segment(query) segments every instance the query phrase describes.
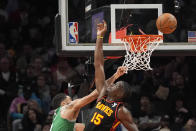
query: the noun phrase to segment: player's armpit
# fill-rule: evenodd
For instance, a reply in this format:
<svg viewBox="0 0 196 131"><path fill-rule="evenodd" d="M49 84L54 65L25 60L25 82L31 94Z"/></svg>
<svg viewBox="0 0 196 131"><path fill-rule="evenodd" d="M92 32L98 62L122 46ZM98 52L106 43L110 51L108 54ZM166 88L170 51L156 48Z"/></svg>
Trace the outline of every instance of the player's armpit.
<svg viewBox="0 0 196 131"><path fill-rule="evenodd" d="M118 111L117 118L118 116L118 118L128 131L139 131L136 125L133 121L133 119L130 112L127 110L129 109L127 109L123 106L121 106Z"/></svg>
<svg viewBox="0 0 196 131"><path fill-rule="evenodd" d="M86 126L82 123L75 123L74 127L75 129L75 131L83 131L85 127Z"/></svg>

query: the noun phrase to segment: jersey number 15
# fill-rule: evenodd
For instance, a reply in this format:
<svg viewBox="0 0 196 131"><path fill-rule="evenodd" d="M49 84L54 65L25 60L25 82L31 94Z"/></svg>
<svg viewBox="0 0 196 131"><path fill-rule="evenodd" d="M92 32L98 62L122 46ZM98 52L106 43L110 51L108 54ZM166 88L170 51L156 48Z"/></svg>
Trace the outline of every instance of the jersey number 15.
<svg viewBox="0 0 196 131"><path fill-rule="evenodd" d="M95 112L92 119L91 118L91 122L95 124L96 125L100 125L101 124L101 120L105 117L104 116L96 112Z"/></svg>

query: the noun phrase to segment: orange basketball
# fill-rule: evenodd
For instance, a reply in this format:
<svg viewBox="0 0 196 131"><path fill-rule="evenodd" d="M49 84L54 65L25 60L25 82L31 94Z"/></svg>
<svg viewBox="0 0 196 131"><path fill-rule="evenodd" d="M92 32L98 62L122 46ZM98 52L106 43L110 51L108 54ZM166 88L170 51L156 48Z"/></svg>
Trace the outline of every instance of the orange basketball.
<svg viewBox="0 0 196 131"><path fill-rule="evenodd" d="M175 31L175 30L177 26L177 21L174 15L173 15L169 13L163 13L162 15L157 18L156 25L158 30L164 34L170 34Z"/></svg>

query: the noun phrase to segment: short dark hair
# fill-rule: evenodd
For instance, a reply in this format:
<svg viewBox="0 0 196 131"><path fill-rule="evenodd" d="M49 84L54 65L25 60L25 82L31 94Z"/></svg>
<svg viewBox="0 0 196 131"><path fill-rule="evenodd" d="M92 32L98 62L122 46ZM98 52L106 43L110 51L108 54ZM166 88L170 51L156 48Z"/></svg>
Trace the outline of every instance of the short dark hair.
<svg viewBox="0 0 196 131"><path fill-rule="evenodd" d="M59 107L62 101L66 99L67 97L67 95L63 93L61 93L57 94L52 100L52 104L51 102L52 105L52 108L55 109Z"/></svg>

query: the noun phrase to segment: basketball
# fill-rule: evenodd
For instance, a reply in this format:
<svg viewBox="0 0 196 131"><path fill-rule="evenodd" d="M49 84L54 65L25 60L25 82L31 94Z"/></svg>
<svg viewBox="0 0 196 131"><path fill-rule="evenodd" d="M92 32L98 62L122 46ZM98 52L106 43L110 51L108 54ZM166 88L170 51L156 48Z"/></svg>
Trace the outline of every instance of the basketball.
<svg viewBox="0 0 196 131"><path fill-rule="evenodd" d="M177 21L174 15L173 15L169 13L163 13L162 15L157 18L156 23L157 29L164 34L170 34L175 31L175 30L177 26Z"/></svg>

